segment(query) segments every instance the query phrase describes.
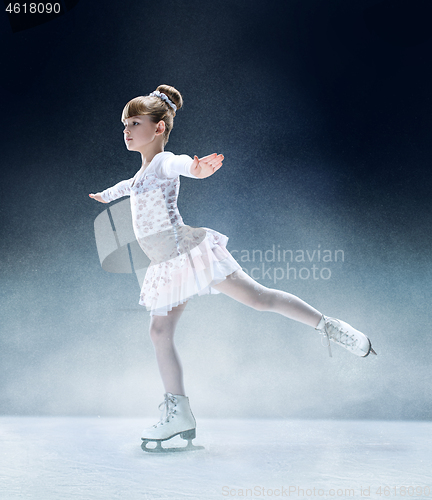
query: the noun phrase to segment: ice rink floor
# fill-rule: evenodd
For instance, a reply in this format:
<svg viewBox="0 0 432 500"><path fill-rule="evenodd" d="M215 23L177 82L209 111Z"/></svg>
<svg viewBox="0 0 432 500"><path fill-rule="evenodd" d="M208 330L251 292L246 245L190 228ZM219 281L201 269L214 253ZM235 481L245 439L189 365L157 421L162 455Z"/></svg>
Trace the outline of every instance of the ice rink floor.
<svg viewBox="0 0 432 500"><path fill-rule="evenodd" d="M79 499L128 500L161 499L286 498L432 498L432 422L387 421L283 420L198 420L195 444L204 446L205 450L167 454L150 454L141 450L140 430L155 423L148 419L44 417L0 417L1 454L0 467L0 500L30 499L45 500ZM173 445L187 443L179 438Z"/></svg>

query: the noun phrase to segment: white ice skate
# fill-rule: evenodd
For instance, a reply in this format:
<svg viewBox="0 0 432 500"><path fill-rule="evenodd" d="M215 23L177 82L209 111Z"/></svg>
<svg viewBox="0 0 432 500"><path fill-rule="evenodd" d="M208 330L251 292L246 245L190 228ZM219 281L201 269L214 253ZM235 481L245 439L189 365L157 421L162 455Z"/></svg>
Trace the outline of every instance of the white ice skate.
<svg viewBox="0 0 432 500"><path fill-rule="evenodd" d="M191 411L188 398L182 395L174 395L167 392L164 396L164 400L159 406L159 410L163 405L161 418L159 422L151 427L144 430L142 436L142 450L156 453L167 452L189 451L201 449L205 447L192 445L192 441L196 436L196 421ZM184 447L168 448L162 447L161 442L168 440L177 435L188 441L188 445ZM150 442L156 442L157 446L151 449L146 445Z"/></svg>
<svg viewBox="0 0 432 500"><path fill-rule="evenodd" d="M323 315L319 323L315 329L327 339L329 351L329 356L332 357L330 345L330 340L343 347L357 356L365 357L371 353L378 355L373 349L370 341L368 337L345 322L335 318L327 317Z"/></svg>

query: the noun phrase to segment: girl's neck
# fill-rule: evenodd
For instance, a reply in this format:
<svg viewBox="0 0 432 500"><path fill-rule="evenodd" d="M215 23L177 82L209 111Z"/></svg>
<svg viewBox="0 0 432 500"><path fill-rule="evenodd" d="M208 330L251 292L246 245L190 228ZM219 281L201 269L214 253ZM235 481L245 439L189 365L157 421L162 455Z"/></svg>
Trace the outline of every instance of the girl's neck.
<svg viewBox="0 0 432 500"><path fill-rule="evenodd" d="M148 166L156 155L165 151L163 149L159 149L151 152L144 152L146 153L141 152L142 162L141 168L144 169Z"/></svg>

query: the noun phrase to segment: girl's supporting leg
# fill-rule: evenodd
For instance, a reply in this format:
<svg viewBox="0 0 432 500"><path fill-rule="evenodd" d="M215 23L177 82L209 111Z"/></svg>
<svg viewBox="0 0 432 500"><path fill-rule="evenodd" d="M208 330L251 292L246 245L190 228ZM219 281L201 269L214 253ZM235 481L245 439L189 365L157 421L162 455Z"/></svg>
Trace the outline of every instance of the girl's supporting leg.
<svg viewBox="0 0 432 500"><path fill-rule="evenodd" d="M181 315L187 304L187 301L169 311L167 316L151 316L150 329L150 334L155 350L158 364L165 391L177 395L185 395L183 380L183 372L179 357L174 344L174 335L176 326Z"/></svg>
<svg viewBox="0 0 432 500"><path fill-rule="evenodd" d="M244 304L261 311L270 311L279 313L289 318L311 326L315 328L321 320L322 314L317 310L298 297L284 291L265 287L254 280L246 273L242 270L238 270L227 276L225 280L212 287Z"/></svg>

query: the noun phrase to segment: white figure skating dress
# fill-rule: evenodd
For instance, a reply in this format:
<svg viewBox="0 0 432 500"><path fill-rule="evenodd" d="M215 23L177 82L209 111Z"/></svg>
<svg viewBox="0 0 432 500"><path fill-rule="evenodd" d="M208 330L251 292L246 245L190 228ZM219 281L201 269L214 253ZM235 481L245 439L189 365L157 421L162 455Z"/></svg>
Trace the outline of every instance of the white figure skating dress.
<svg viewBox="0 0 432 500"><path fill-rule="evenodd" d="M150 260L150 264L146 272L140 295L139 304L145 306L151 315L166 315L174 307L184 302L195 295L214 294L221 293L211 287L224 280L227 276L241 267L226 248L228 237L212 229L185 225L177 207L177 200L180 184L179 175L196 178L190 171L193 159L186 154L176 155L171 152L165 151L156 154L148 166L138 171L133 178L122 181L101 193L102 199L107 203L124 196L130 196L133 229L138 243Z"/></svg>

